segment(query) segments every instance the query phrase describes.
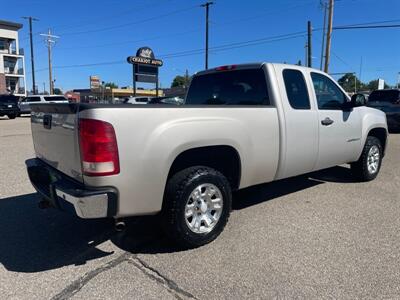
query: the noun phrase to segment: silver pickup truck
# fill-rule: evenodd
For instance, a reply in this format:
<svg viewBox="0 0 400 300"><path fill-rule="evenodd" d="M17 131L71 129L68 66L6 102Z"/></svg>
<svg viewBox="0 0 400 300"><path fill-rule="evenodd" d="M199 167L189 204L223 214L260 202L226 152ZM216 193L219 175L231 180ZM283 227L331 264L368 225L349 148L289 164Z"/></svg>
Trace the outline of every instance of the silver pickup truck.
<svg viewBox="0 0 400 300"><path fill-rule="evenodd" d="M354 95L351 100L339 85L326 74L318 70L284 64L258 63L226 66L197 73L192 80L184 105L178 106L162 104L154 105L60 104L32 105L31 126L36 157L26 162L31 183L42 196L41 206L50 206L69 211L82 218L114 218L118 220L131 216L160 214L165 232L178 243L186 247L196 247L210 242L220 234L228 220L231 208L232 191L347 163L360 181L374 180L380 169L388 136L385 113L363 106L363 95Z"/></svg>

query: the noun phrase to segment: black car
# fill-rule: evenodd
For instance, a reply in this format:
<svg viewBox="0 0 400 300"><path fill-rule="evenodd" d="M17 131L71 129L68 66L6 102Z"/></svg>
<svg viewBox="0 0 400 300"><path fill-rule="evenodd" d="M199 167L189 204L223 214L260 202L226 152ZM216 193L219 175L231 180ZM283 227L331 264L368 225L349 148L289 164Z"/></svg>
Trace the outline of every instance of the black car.
<svg viewBox="0 0 400 300"><path fill-rule="evenodd" d="M386 114L388 127L390 131L400 130L400 89L388 89L386 90L376 90L371 93L368 100L367 106L378 109L382 110Z"/></svg>
<svg viewBox="0 0 400 300"><path fill-rule="evenodd" d="M13 95L0 95L0 117L7 115L9 119L15 119L19 114L19 108L18 103L19 99L20 98Z"/></svg>

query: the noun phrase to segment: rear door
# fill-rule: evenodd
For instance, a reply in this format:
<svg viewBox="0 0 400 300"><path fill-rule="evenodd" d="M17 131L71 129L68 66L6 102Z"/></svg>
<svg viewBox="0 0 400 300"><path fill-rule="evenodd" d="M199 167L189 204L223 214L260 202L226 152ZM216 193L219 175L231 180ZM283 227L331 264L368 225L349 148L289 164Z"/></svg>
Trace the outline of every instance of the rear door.
<svg viewBox="0 0 400 300"><path fill-rule="evenodd" d="M20 111L23 112L30 112L30 104L37 103L39 103L41 100L40 96L30 96L25 98L20 102L19 107L20 105Z"/></svg>
<svg viewBox="0 0 400 300"><path fill-rule="evenodd" d="M284 113L284 121L280 124L286 128L280 128L283 132L281 136L285 140L282 149L282 160L281 169L278 174L278 178L285 178L313 171L318 153L318 112L313 101L311 101L309 92L310 88L310 83L305 75L303 68L289 67L283 67L276 64L276 70L278 82L280 86L280 94L281 102Z"/></svg>
<svg viewBox="0 0 400 300"><path fill-rule="evenodd" d="M54 168L81 182L83 181L81 167L81 163L79 147L77 119L77 104L49 104L40 104L32 105L31 119L32 135L36 156Z"/></svg>
<svg viewBox="0 0 400 300"><path fill-rule="evenodd" d="M318 122L319 132L319 152L315 170L323 169L341 164L356 161L361 145L361 137L362 133L361 120L361 116L357 107L349 111L343 111L343 103L349 100L341 88L331 79L324 74L316 72L311 72L311 78L314 90L313 95L318 107L318 114L319 118Z"/></svg>

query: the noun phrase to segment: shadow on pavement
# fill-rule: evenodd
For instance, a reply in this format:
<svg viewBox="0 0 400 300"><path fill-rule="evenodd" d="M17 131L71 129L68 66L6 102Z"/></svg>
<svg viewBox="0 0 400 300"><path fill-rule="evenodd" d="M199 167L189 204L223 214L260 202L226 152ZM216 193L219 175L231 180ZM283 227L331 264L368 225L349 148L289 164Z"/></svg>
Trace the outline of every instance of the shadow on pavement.
<svg viewBox="0 0 400 300"><path fill-rule="evenodd" d="M238 191L233 194L233 203L232 207L233 211L242 209L274 199L328 182L333 182L348 183L355 182L352 177L349 168L338 166L329 169L295 177L274 182L251 187ZM176 252L180 250L167 239L162 233L162 228L156 215L152 217L145 217L132 219L125 232L113 236L112 240L119 248L132 253L141 253L150 254Z"/></svg>
<svg viewBox="0 0 400 300"><path fill-rule="evenodd" d="M42 210L37 207L38 198L35 193L0 199L0 262L8 271L23 272L39 272L58 268L69 265L79 265L84 264L88 261L112 254L97 249L96 245L108 240L113 232L113 222L109 220L83 220L52 209Z"/></svg>
<svg viewBox="0 0 400 300"><path fill-rule="evenodd" d="M88 261L112 254L98 250L96 246L110 239L117 247L132 253L167 253L180 251L163 233L160 225L158 216L131 218L127 220L127 227L125 231L116 234L113 227L113 220L84 220L53 209L41 210L37 207L37 197L35 193L7 198L0 200L0 263L8 270L18 272L37 272L59 268L64 266L84 264ZM353 182L348 168L336 167L330 169L267 184L260 185L235 192L233 199L233 210L239 210L327 182Z"/></svg>

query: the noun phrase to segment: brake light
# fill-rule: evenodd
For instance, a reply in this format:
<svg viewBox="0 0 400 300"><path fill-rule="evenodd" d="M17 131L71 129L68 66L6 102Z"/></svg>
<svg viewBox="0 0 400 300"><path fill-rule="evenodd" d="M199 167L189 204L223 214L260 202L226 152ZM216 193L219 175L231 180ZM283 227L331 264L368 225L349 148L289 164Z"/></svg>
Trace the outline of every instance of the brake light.
<svg viewBox="0 0 400 300"><path fill-rule="evenodd" d="M89 176L102 176L119 174L120 170L119 161L118 148L114 128L110 123L98 120L88 119L79 119L79 138L81 154L83 173Z"/></svg>
<svg viewBox="0 0 400 300"><path fill-rule="evenodd" d="M227 71L232 70L236 68L236 65L229 65L225 66L221 66L214 69L217 71Z"/></svg>

